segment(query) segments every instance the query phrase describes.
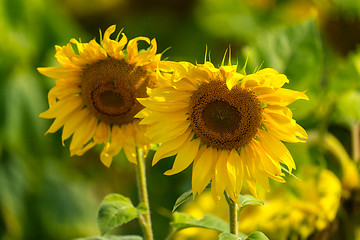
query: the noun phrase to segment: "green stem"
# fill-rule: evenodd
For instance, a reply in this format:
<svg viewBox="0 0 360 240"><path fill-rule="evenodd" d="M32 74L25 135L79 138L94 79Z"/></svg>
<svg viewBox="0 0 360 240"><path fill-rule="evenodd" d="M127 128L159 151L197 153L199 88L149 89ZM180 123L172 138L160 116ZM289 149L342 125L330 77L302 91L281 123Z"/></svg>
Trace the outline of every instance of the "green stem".
<svg viewBox="0 0 360 240"><path fill-rule="evenodd" d="M237 205L229 196L226 192L224 192L225 198L229 207L229 213L230 229L230 233L231 233L237 236L238 234L238 209Z"/></svg>
<svg viewBox="0 0 360 240"><path fill-rule="evenodd" d="M176 228L172 228L171 232L169 234L165 239L166 240L172 240L175 236L177 232L175 229Z"/></svg>
<svg viewBox="0 0 360 240"><path fill-rule="evenodd" d="M140 201L146 204L148 208L147 212L141 216L139 218L142 229L144 233L144 239L147 240L153 240L153 235L151 219L150 214L150 207L148 197L147 185L146 180L146 170L145 163L144 154L141 150L137 149L136 154L137 152L137 166L136 170L138 188L139 192Z"/></svg>
<svg viewBox="0 0 360 240"><path fill-rule="evenodd" d="M359 136L360 130L360 123L358 122L356 122L352 127L352 151L353 159L357 162L359 161L360 157L360 134Z"/></svg>

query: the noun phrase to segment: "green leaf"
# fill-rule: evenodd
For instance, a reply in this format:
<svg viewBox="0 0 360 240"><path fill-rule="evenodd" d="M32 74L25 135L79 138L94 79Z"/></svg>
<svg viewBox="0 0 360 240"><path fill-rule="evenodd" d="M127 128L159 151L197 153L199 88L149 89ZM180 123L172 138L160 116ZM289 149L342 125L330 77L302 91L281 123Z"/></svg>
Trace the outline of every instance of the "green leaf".
<svg viewBox="0 0 360 240"><path fill-rule="evenodd" d="M240 204L244 207L248 205L254 205L263 206L265 202L257 200L256 198L251 195L245 194L247 195L241 195L241 193L238 197Z"/></svg>
<svg viewBox="0 0 360 240"><path fill-rule="evenodd" d="M251 233L246 239L247 240L269 240L269 239L264 233L256 231L256 232Z"/></svg>
<svg viewBox="0 0 360 240"><path fill-rule="evenodd" d="M221 233L219 236L219 240L241 240L243 239L233 234L225 232Z"/></svg>
<svg viewBox="0 0 360 240"><path fill-rule="evenodd" d="M299 178L295 175L292 173L290 173L290 172L287 168L282 165L280 165L282 170L287 173L293 177L297 180L299 180Z"/></svg>
<svg viewBox="0 0 360 240"><path fill-rule="evenodd" d="M124 236L108 235L108 236L98 237L94 237L78 238L73 240L142 240L144 239L140 236L132 235Z"/></svg>
<svg viewBox="0 0 360 240"><path fill-rule="evenodd" d="M225 232L229 231L229 224L223 220L215 216L211 215L207 215L203 217L203 218L199 220L195 218L179 212L176 212L173 214L174 220L171 224L174 228L178 231L185 228L196 227L209 229L216 230L221 232Z"/></svg>
<svg viewBox="0 0 360 240"><path fill-rule="evenodd" d="M328 83L329 90L338 94L341 96L344 92L350 89L358 89L360 86L359 77L360 79L360 73L358 65L359 60L360 56L360 48L357 52L350 55L347 58L338 60L332 64L333 66L329 71L329 85Z"/></svg>
<svg viewBox="0 0 360 240"><path fill-rule="evenodd" d="M360 121L360 92L352 90L342 94L338 100L337 105L339 111L344 119L350 126L355 123Z"/></svg>
<svg viewBox="0 0 360 240"><path fill-rule="evenodd" d="M173 208L172 212L173 212L181 205L191 198L192 198L193 194L192 195L192 190L191 190L189 191L188 191L182 194L176 201Z"/></svg>
<svg viewBox="0 0 360 240"><path fill-rule="evenodd" d="M310 114L316 105L316 99L319 99L319 93L323 88L321 84L323 65L323 53L320 35L316 25L312 19L299 25L283 28L274 29L256 37L256 40L252 42L248 49L244 49L243 54L245 58L250 50L248 65L248 69L252 70L263 62L263 68L269 67L274 68L280 73L284 74L289 78L290 82L283 87L300 91L305 91L311 101L307 102L303 101L297 101L291 105L293 109L297 109L294 112L294 117L299 120L299 118L304 118Z"/></svg>
<svg viewBox="0 0 360 240"><path fill-rule="evenodd" d="M98 212L98 225L102 236L112 230L112 229L130 221L136 218L141 214L145 213L147 208L142 204L139 205L138 208L134 207L130 199L119 194L111 194L106 196L102 203Z"/></svg>

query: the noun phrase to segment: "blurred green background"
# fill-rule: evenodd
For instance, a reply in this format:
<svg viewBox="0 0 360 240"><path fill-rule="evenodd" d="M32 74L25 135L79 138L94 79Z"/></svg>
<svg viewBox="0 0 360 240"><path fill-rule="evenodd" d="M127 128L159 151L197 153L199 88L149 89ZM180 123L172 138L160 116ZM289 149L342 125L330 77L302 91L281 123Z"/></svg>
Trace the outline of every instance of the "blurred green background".
<svg viewBox="0 0 360 240"><path fill-rule="evenodd" d="M129 39L142 35L157 39L159 52L171 47L163 56L170 60L183 60L202 63L207 45L213 64L219 66L226 48L231 46L232 62L242 67L249 55L247 72L252 73L256 66L271 67L288 76L290 83L285 87L300 91L307 90L310 102L300 101L290 106L296 120L317 138L309 141L313 144L288 145L300 170L303 165L311 165L332 170L342 182L343 188L348 191L339 208L341 216L336 218L339 239L356 239L357 228L359 211L358 185L342 181L347 173L331 147L322 145L322 137L329 133L336 136L352 162L359 161L358 149L353 140L359 137L360 107L360 51L357 47L360 42L360 1L352 0L152 0L0 0L0 214L0 240L37 239L69 239L98 235L96 218L98 206L106 194L116 192L128 196L137 204L137 193L134 166L125 160L123 154L117 157L110 169L103 166L99 160L99 149L93 149L81 157L70 157L67 141L65 147L61 147L61 132L43 136L52 121L38 118L38 114L47 109L47 92L54 85L54 81L39 74L35 68L46 66L56 66L54 45L65 45L73 37L86 42L94 38L99 39L99 29L103 30L115 23L118 29L123 28ZM171 168L172 162L170 158L151 168L148 160L148 178L155 239L164 239L168 232L172 206L181 193L191 188L191 168L180 174L170 177L162 175L164 171ZM137 234L141 232L137 222L133 221L118 230L119 234Z"/></svg>

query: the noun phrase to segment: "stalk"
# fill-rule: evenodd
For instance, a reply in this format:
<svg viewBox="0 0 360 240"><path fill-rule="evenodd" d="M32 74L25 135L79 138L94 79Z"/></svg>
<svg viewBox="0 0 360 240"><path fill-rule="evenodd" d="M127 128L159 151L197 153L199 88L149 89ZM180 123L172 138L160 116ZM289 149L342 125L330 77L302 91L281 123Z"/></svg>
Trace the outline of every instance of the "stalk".
<svg viewBox="0 0 360 240"><path fill-rule="evenodd" d="M224 192L225 198L229 207L229 215L230 229L230 233L231 233L237 236L238 234L238 207L236 203L232 200L226 192Z"/></svg>
<svg viewBox="0 0 360 240"><path fill-rule="evenodd" d="M139 193L140 201L146 204L148 208L147 212L145 214L141 215L139 219L144 235L144 239L147 240L153 240L153 235L151 219L150 214L150 207L148 197L148 195L146 177L146 169L144 156L144 152L140 150L137 147L137 165L136 170L137 182Z"/></svg>

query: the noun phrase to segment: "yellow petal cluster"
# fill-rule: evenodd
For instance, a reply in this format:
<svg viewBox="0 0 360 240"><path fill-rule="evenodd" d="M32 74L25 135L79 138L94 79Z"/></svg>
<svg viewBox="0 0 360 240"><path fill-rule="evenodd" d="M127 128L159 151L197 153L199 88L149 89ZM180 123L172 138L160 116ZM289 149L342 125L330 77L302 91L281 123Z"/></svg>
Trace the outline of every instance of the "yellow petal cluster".
<svg viewBox="0 0 360 240"><path fill-rule="evenodd" d="M335 219L340 206L342 188L341 183L338 178L334 173L326 169L320 169L315 166L304 166L299 176L301 181L293 178L288 184L275 187L270 193L259 191L265 203L265 206L247 206L241 211L240 218L239 229L242 233L249 234L255 231L259 231L264 232L271 239L285 240L288 239L308 239L309 236L316 234L320 235L324 231L331 231L332 223ZM205 192L198 198L189 204L182 206L184 207L180 210L190 216L200 219L209 213L225 220L228 218L227 213L227 205L225 200L220 201L218 205L214 204L210 192ZM207 239L218 239L218 232L207 231L197 228L181 230L175 237L176 240L189 239L194 239L198 240Z"/></svg>
<svg viewBox="0 0 360 240"><path fill-rule="evenodd" d="M168 78L172 85L148 90L149 97L137 99L145 108L134 117L143 118L141 124L152 124L146 134L152 141L162 143L153 159L153 164L166 157L176 155L172 169L164 173L170 175L178 173L186 169L192 162L192 189L194 196L201 193L210 182L213 196L217 202L225 190L236 203L244 182L253 195L257 196L257 185L260 184L269 191L268 177L280 182L284 182L281 164L286 165L290 172L296 167L293 159L283 142L304 142L307 138L306 132L292 117L292 111L286 106L299 99L309 100L305 93L282 88L284 84L289 81L286 76L272 69L267 68L245 76L237 72L235 65L224 66L217 68L210 62L196 65L186 62L167 62L165 68L173 74L166 75L158 73L158 79ZM230 108L244 109L240 100L239 107L234 103L226 102L226 94L231 94L235 91L248 93L251 98L256 98L261 106L261 123L257 128L254 136L244 146L227 149L215 147L210 143L206 144L194 131L194 123L189 115L192 111L190 102L197 91L204 85L219 84L219 81L226 86L228 90L214 94L220 96L213 101L225 101L225 104L229 103ZM226 132L217 134L226 141L231 137L231 133ZM248 113L246 109L238 114L244 117ZM251 122L246 122L241 126L251 125Z"/></svg>
<svg viewBox="0 0 360 240"><path fill-rule="evenodd" d="M72 136L70 147L71 155L81 155L97 144L105 144L101 154L101 160L105 165L109 167L113 157L123 149L127 157L130 162L136 163L136 147L146 151L149 147L150 141L143 135L147 127L138 124L139 120L135 119L126 124L120 124L112 123L111 120L105 121L96 116L84 100L84 90L83 86L85 82L90 80L83 77L84 74L89 67L100 62L104 62L109 71L113 72L119 70L120 74L125 74L130 79L135 78L133 85L147 81L150 88L159 84L153 72L157 67L160 60L161 54L156 54L157 48L157 44L155 39L151 40L145 37L138 37L128 41L124 33L121 33L121 39L111 40L110 35L115 32L116 26L112 25L106 30L99 44L94 39L87 43L82 43L74 39L64 46L56 46L56 52L55 56L60 66L52 67L42 67L38 68L39 72L48 77L56 79L54 87L49 91L48 95L49 109L40 114L40 118L54 119L54 122L46 133L54 133L63 127L62 136L63 142ZM137 79L131 75L131 72L125 72L121 69L113 69L116 67L111 65L111 61L106 62L109 59L113 59L113 62L118 62L130 69L140 69L144 75L144 79ZM137 45L139 41L145 41L150 46L147 50L139 51ZM108 72L104 71L100 71L93 78L99 81L103 81ZM108 94L107 98L116 96L115 93ZM118 80L121 86L121 75ZM144 87L144 93L146 96L146 87ZM111 80L113 85L115 80Z"/></svg>

